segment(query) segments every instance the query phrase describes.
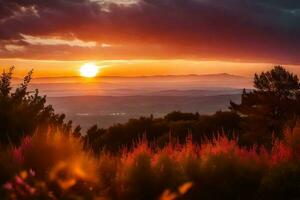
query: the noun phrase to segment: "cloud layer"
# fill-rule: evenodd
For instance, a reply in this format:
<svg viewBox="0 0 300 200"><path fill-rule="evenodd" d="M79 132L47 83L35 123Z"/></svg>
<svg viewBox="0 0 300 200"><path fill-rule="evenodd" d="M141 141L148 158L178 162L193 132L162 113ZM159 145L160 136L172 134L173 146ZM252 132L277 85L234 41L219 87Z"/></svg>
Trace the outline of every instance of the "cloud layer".
<svg viewBox="0 0 300 200"><path fill-rule="evenodd" d="M235 60L257 62L267 62L300 64L300 55L300 1L295 0L163 0L44 0L0 0L0 57L5 58L12 57L42 59L103 59L174 58L224 60ZM67 45L75 41L80 41L82 45ZM39 39L39 43L29 42L28 37L35 41ZM49 41L59 41L58 43L49 45ZM94 43L98 44L93 46L85 45Z"/></svg>

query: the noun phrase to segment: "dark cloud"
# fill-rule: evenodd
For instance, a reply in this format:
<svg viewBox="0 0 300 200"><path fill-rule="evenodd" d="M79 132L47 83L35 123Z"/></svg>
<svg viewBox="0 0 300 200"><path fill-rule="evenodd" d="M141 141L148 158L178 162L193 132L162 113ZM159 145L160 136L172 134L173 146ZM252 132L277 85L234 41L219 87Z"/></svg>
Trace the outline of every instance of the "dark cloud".
<svg viewBox="0 0 300 200"><path fill-rule="evenodd" d="M262 0L257 2L262 3L263 3L273 7L277 7L281 9L289 9L293 10L296 9L300 9L300 1L296 0L283 0L285 1L281 0Z"/></svg>
<svg viewBox="0 0 300 200"><path fill-rule="evenodd" d="M107 43L118 44L119 49L104 49L98 48L90 49L88 57L101 58L105 55L109 57L122 58L158 57L163 58L169 57L184 58L218 59L274 62L287 63L300 63L300 59L298 55L300 51L300 1L296 0L171 0L140 0L135 4L126 5L118 3L118 0L111 0L109 4L102 4L96 1L82 0L9 0L0 0L0 37L2 43L17 42L22 40L22 34L37 36L59 36L66 39L75 38L87 41L96 41L100 43ZM30 50L31 54L24 52L23 56L40 57L37 50ZM79 55L81 50L63 47L64 51L75 52ZM9 55L2 50L2 57ZM144 56L139 52L143 48ZM118 55L109 55L117 51ZM31 48L43 48L36 46L31 46ZM9 56L15 56L10 52Z"/></svg>

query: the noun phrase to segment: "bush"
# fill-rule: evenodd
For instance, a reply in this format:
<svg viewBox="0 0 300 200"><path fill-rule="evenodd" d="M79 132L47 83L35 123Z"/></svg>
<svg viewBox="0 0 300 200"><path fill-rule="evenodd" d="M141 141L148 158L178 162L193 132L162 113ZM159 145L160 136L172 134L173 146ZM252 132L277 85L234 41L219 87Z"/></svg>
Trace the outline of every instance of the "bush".
<svg viewBox="0 0 300 200"><path fill-rule="evenodd" d="M4 184L2 195L6 191L7 197L11 199L30 199L34 198L53 199L72 199L76 198L91 199L99 198L108 199L172 199L176 198L181 199L295 199L300 197L299 190L300 160L300 132L297 128L294 133L285 133L283 140L275 139L271 151L261 146L254 146L250 148L240 147L237 139L231 139L222 134L210 139L203 140L201 144L194 143L191 134L183 144L176 142L172 140L163 147L160 147L154 143L148 142L146 137L134 143L133 148L126 148L116 152L102 151L97 155L84 150L82 140L69 135L59 133L37 134L23 139L22 144L18 147L2 153L5 159L1 160L0 164L4 163L7 159L12 169L2 168L0 176L10 180ZM9 162L8 155L13 155L13 159Z"/></svg>
<svg viewBox="0 0 300 200"><path fill-rule="evenodd" d="M6 185L11 197L13 196L19 199L41 198L45 195L51 199L72 197L82 197L87 198L95 195L90 191L98 181L96 159L88 153L84 151L80 140L72 136L65 135L64 133L53 133L41 134L37 133L30 137L24 138L20 146L16 148L12 148L11 151L17 164L21 169L19 174L9 182Z"/></svg>

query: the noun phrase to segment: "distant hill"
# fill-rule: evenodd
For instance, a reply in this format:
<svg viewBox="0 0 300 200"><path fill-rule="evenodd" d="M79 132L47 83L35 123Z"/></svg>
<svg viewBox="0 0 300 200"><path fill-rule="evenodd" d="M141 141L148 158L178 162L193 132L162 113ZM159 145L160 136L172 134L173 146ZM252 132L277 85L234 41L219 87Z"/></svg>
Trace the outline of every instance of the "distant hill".
<svg viewBox="0 0 300 200"><path fill-rule="evenodd" d="M248 80L248 78L242 76L234 75L226 73L220 73L216 74L197 74L177 75L161 75L141 76L99 76L95 78L91 79L89 79L89 81L94 82L102 81L108 79L132 80L143 79L143 80L148 79L187 79L185 78L194 79L243 79ZM45 83L50 82L48 83L55 82L73 82L71 81L77 82L79 81L86 80L86 78L78 76L62 76L58 77L35 77L32 81L39 83L41 82ZM20 80L20 78L16 78L16 80Z"/></svg>
<svg viewBox="0 0 300 200"><path fill-rule="evenodd" d="M200 75L196 74L180 75L169 75L147 76L126 77L114 76L101 76L91 79L80 77L45 77L35 78L32 80L31 89L38 88L41 94L53 97L68 96L122 96L145 95L152 96L150 95L167 96L182 96L186 95L197 96L218 95L227 94L235 94L244 88L252 88L252 83L251 79L245 77L223 73L218 74L206 74ZM18 84L23 80L19 78L14 78L13 81L14 85Z"/></svg>
<svg viewBox="0 0 300 200"><path fill-rule="evenodd" d="M240 89L234 89L226 88L228 89L223 89L219 90L215 89L205 90L166 90L154 92L151 92L144 95L163 96L209 96L224 95L241 94L242 90Z"/></svg>

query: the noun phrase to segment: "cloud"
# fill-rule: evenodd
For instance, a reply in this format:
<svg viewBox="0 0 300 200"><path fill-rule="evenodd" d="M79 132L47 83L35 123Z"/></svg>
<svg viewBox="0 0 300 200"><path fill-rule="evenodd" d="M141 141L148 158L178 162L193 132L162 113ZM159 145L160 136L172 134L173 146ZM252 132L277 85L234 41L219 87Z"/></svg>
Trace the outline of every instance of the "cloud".
<svg viewBox="0 0 300 200"><path fill-rule="evenodd" d="M27 43L29 44L36 45L65 45L73 47L75 46L82 47L87 47L92 48L90 47L94 47L98 44L95 42L85 42L81 40L77 39L66 40L55 37L36 37L28 35L21 34L21 35L23 38L22 40Z"/></svg>
<svg viewBox="0 0 300 200"><path fill-rule="evenodd" d="M11 44L9 45L10 44L4 46L6 50L14 52L15 51L24 51L25 49L25 47L24 46Z"/></svg>
<svg viewBox="0 0 300 200"><path fill-rule="evenodd" d="M17 56L35 58L42 58L73 57L85 57L97 59L113 58L117 59L132 58L187 58L256 61L300 64L300 59L298 55L300 48L300 2L293 0L249 0L244 1L238 0L112 0L46 0L42 1L34 0L14 0L8 1L0 0L0 44L5 45L12 43L25 43L27 51L13 53L2 51L0 57ZM62 47L54 52L49 52L41 57L40 53L46 48L39 44L24 40L24 35L36 38L59 38L60 42L56 41L57 45L65 44L70 47ZM107 48L94 46L88 51L82 52L83 45L74 45L74 38L84 44L94 41L100 44L117 44ZM58 52L64 52L61 56Z"/></svg>

